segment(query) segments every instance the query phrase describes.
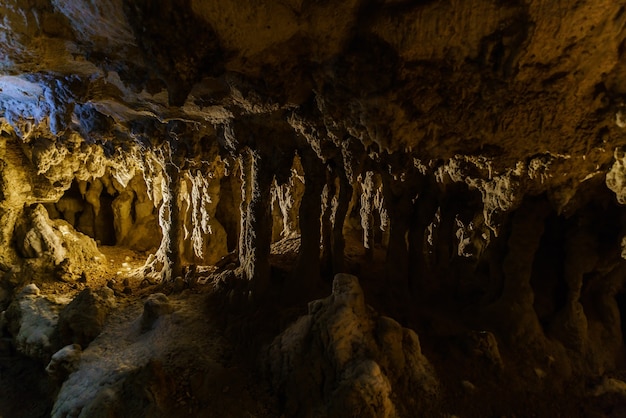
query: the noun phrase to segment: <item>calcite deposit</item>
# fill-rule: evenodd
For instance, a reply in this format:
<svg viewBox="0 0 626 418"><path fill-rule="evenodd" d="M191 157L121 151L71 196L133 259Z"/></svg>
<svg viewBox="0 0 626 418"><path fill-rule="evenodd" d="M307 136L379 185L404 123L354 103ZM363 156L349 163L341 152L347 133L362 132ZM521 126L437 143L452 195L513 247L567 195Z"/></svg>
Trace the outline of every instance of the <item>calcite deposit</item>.
<svg viewBox="0 0 626 418"><path fill-rule="evenodd" d="M0 366L9 369L0 386L10 388L0 403L0 416L16 415L21 366L33 381L43 382L48 361L67 358L68 344L80 344L82 353L47 386L41 384L24 416L91 416L124 413L151 416L206 416L217 396L225 398L220 416L330 416L413 416L420 412L443 416L615 416L624 415L626 346L626 3L622 0L582 0L568 3L549 0L317 0L162 0L4 0L0 6ZM333 277L358 277L364 301L345 315L333 316ZM193 321L206 321L220 347L210 347L176 327L204 328ZM141 317L137 310L162 300L165 311ZM321 311L305 309L307 303L332 293ZM306 383L306 366L325 371ZM106 363L96 357L107 350L117 356ZM195 358L190 347L202 347L207 352ZM328 353L348 340L352 348ZM158 350L138 348L158 340ZM176 342L158 333L175 332Z"/></svg>

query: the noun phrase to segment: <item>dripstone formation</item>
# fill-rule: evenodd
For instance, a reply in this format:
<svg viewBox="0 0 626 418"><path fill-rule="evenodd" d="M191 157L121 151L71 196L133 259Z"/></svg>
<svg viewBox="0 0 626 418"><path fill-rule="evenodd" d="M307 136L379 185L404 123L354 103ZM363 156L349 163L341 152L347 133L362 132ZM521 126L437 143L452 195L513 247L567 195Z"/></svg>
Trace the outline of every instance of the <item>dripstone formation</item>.
<svg viewBox="0 0 626 418"><path fill-rule="evenodd" d="M622 416L626 409L626 1L582 0L568 4L547 0L347 0L342 2L293 0L102 0L5 0L0 7L0 310L0 386L9 388L0 403L0 416L18 412L19 382L38 382L23 416L244 416L460 416Z"/></svg>

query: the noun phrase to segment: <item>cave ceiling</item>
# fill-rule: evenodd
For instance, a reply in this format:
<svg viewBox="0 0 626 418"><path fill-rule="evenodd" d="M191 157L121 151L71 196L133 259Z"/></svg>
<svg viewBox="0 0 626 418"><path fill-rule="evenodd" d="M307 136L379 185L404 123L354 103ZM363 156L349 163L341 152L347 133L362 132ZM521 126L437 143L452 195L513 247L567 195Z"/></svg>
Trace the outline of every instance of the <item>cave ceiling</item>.
<svg viewBox="0 0 626 418"><path fill-rule="evenodd" d="M343 2L283 0L161 1L5 0L0 7L0 118L3 132L15 135L32 148L44 140L61 146L82 141L102 147L107 155L134 146L151 149L164 142L218 143L230 152L248 146L298 150L300 154L313 150L322 160L340 160L348 173L355 159L395 174L429 173L443 183L462 182L481 191L484 201L496 196L490 206L505 210L518 205L522 195L547 193L556 209L565 211L583 182L606 182L621 197L626 117L626 15L624 1L586 0L565 3L548 0L393 1L349 0Z"/></svg>

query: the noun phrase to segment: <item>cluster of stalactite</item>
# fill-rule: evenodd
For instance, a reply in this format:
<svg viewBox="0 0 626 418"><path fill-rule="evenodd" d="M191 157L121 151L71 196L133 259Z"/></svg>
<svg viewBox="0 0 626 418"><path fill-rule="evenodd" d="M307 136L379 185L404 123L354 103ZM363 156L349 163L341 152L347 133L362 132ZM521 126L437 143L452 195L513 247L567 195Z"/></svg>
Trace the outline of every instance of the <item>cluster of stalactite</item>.
<svg viewBox="0 0 626 418"><path fill-rule="evenodd" d="M78 230L96 225L77 218L78 205L91 206L94 217L100 213L104 191L115 198L109 207L115 219L115 242L124 246L142 214L151 216L161 231L161 243L140 274L153 281L170 280L183 275L187 265L212 265L228 254L236 255L237 273L255 299L262 300L274 284L270 262L273 242L299 238L299 249L288 285L304 294L340 272L384 274L378 284L389 297L426 301L442 297L457 306L483 312L485 325L519 339L546 341L546 335L561 341L566 349L593 353L594 367L609 367L623 343L621 317L626 311L622 256L626 219L619 203L619 158L605 185L602 176L592 177L563 199L562 194L551 194L537 168L536 159L499 173L492 173L488 159L459 156L449 160L423 162L409 153L387 153L345 133L332 132L280 112L243 116L219 124L217 131L173 124L166 135L147 132L123 153L104 155L97 144L85 145L75 135L56 141L34 139L22 149L16 134L3 134L4 179L25 185L22 189L3 185L3 241L11 244L13 228L24 207L44 202L51 217L62 217ZM358 248L359 262L346 256L346 244ZM15 261L4 251L5 265ZM599 343L610 349L599 352Z"/></svg>
<svg viewBox="0 0 626 418"><path fill-rule="evenodd" d="M169 213L169 234L172 244L168 250L174 274L180 274L185 263L191 262L184 247L190 236L195 249L199 234L173 225L189 225L211 235L215 228L207 229L203 216L211 218L225 232L217 253L237 250L240 276L249 284L248 290L261 300L273 284L270 263L271 243L283 238L300 237L300 247L289 284L305 292L335 274L356 268L345 261L346 241L362 243L362 267L379 267L386 277L380 279L391 296L425 301L437 295L461 308L481 312L481 325L499 331L516 341L561 342L565 350L590 354L591 364L578 365L598 369L612 366L623 343L620 315L625 313L622 272L626 266L621 256L621 240L626 224L625 212L599 178L575 195L567 209L558 208L546 193L516 196L510 207L500 211L485 198L485 191L429 168L406 155L369 152L348 137L335 148L326 140L324 147L314 147L311 140L280 120L266 123L259 117L250 117L222 127L210 158L195 157L207 170L185 168L185 158L165 162L173 196L186 195L181 186L193 197L209 193L211 199L221 199L210 213L196 214L195 203L181 204L181 199L172 198ZM191 223L182 219L191 216Z"/></svg>

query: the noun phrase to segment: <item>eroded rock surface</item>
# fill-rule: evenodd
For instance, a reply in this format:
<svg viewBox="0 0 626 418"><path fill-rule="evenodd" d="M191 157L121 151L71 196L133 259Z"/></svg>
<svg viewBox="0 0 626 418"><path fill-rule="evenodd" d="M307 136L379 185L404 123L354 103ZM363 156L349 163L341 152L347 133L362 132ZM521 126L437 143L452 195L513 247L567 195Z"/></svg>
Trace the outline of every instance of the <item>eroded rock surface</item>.
<svg viewBox="0 0 626 418"><path fill-rule="evenodd" d="M23 288L5 314L9 331L13 336L17 350L26 355L47 362L59 346L57 327L60 312L70 301L66 298L56 298L41 294L36 285L32 284Z"/></svg>
<svg viewBox="0 0 626 418"><path fill-rule="evenodd" d="M68 376L78 368L78 365L82 351L80 344L72 344L64 347L55 353L51 358L45 370L51 377L59 382L63 382Z"/></svg>
<svg viewBox="0 0 626 418"><path fill-rule="evenodd" d="M341 273L334 278L332 295L325 299L309 303L309 314L299 319L274 340L266 353L265 360L274 388L284 397L286 414L293 416L306 416L311 414L322 417L336 417L357 415L367 417L394 417L425 413L435 404L439 390L439 383L433 368L421 351L419 338L414 331L404 328L393 319L378 314L365 304L365 299L357 277Z"/></svg>
<svg viewBox="0 0 626 418"><path fill-rule="evenodd" d="M152 329L158 319L162 316L173 313L174 309L167 296L161 293L157 293L149 296L144 303L144 308L141 319L141 327L142 331L148 331Z"/></svg>
<svg viewBox="0 0 626 418"><path fill-rule="evenodd" d="M61 343L65 345L73 344L77 344L82 347L87 347L90 342L100 334L104 326L107 315L111 309L115 308L117 304L113 290L107 287L103 287L99 289L94 290L87 288L78 294L61 313L58 322L58 330Z"/></svg>

